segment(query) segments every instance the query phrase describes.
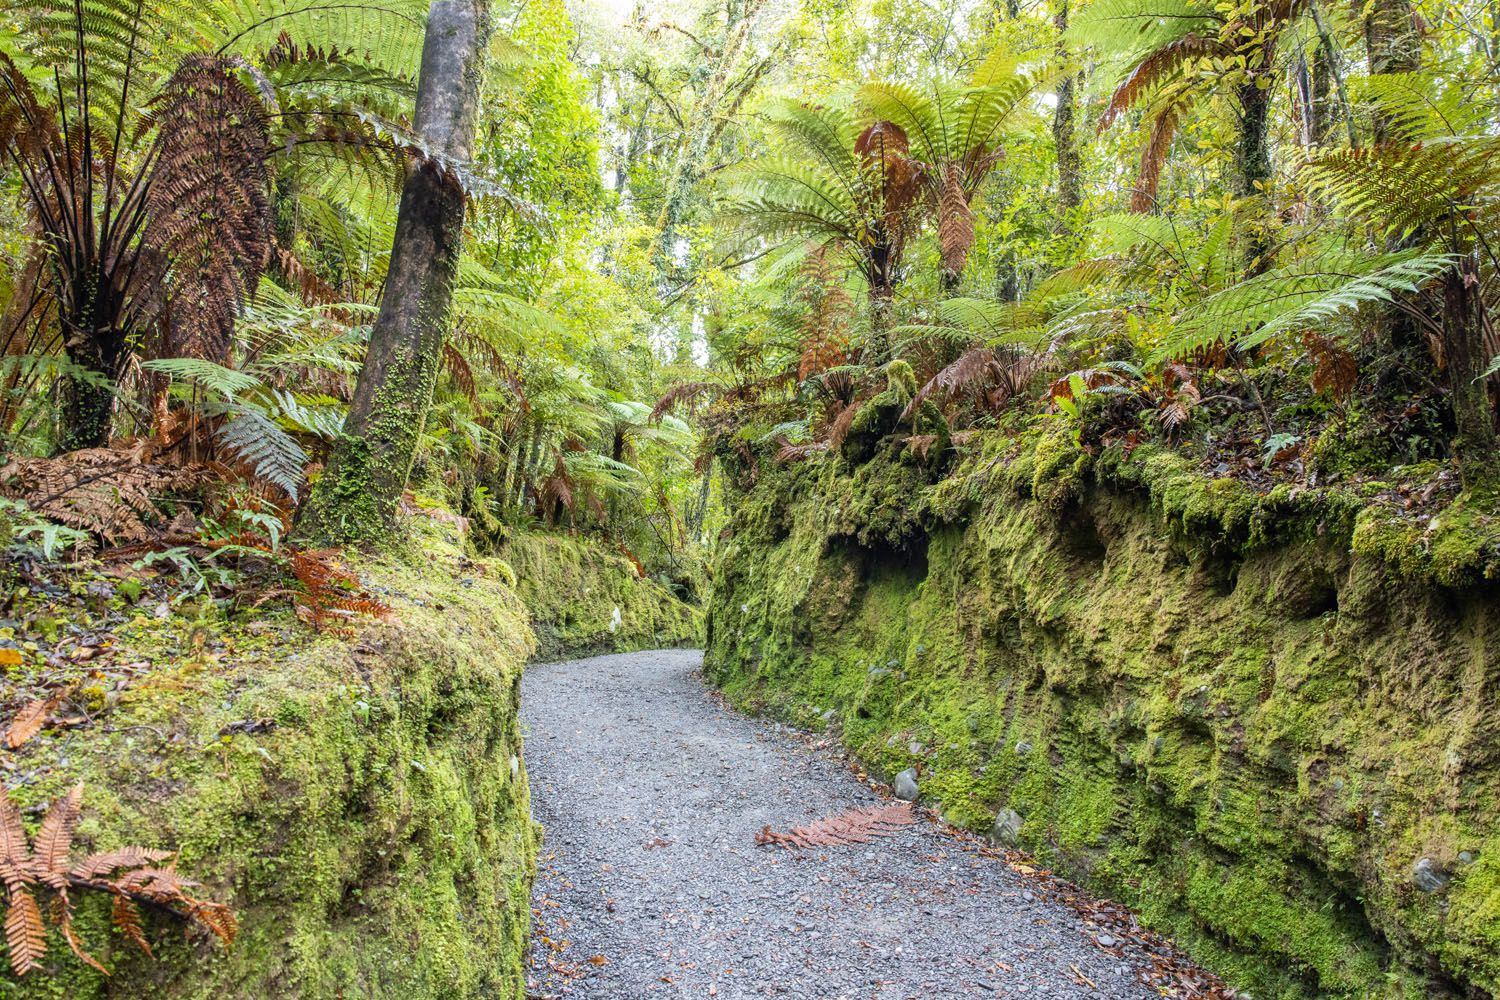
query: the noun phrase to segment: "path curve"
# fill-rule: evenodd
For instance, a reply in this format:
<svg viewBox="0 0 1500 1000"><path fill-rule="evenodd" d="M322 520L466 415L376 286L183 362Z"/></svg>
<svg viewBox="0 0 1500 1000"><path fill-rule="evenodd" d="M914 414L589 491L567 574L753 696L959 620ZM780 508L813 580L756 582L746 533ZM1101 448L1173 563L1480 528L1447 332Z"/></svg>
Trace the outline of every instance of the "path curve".
<svg viewBox="0 0 1500 1000"><path fill-rule="evenodd" d="M655 997L800 998L807 1000L944 1000L961 997L1160 998L1137 977L1138 955L1099 948L1095 934L1073 911L1039 896L1001 861L981 854L923 821L884 841L803 854L756 846L751 838L766 824L778 829L881 801L841 764L780 726L739 716L717 705L697 676L702 654L674 649L533 666L524 679L522 708L533 811L547 831L534 898L532 996L627 1000Z"/></svg>

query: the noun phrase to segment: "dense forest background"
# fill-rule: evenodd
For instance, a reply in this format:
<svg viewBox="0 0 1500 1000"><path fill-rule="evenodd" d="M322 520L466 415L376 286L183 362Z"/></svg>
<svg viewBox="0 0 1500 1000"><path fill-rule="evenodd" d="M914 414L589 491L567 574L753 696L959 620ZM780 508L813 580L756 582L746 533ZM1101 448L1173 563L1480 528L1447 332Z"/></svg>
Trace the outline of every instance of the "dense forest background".
<svg viewBox="0 0 1500 1000"><path fill-rule="evenodd" d="M792 462L839 447L896 368L910 373L907 447L924 461L944 462L986 430L1062 425L1092 448L1163 441L1201 458L1208 472L1270 485L1409 471L1423 505L1494 468L1495 107L1500 34L1488 4L1101 2L1089 4L745 3L652 5L532 3L495 8L471 157L452 171L469 204L430 410L419 414L409 505L449 504L487 538L535 522L603 535L691 591L720 514L714 457L741 464L759 448ZM410 122L426 4L401 0L323 8L289 3L9 2L3 64L5 433L20 536L47 549L160 542L170 521L151 497L185 475L207 486L177 542L253 535L274 550L341 431L386 279L405 162L442 162ZM175 547L174 559L200 573L203 554Z"/></svg>
<svg viewBox="0 0 1500 1000"><path fill-rule="evenodd" d="M0 670L8 796L0 800L6 950L14 973L35 973L67 944L89 970L101 969L74 933L72 892L110 901L79 920L145 947L141 916L162 911L228 944L240 912L251 946L214 967L247 996L295 953L298 983L340 983L356 975L437 990L432 995L517 995L538 835L529 813L516 700L523 663L540 648L550 656L700 641L713 677L765 709L780 681L842 678L786 714L859 733L893 771L958 788L969 827L1013 817L1011 839L1056 849L1044 802L1010 796L990 758L931 760L912 729L1001 718L971 663L1046 642L981 645L993 623L1037 615L977 586L958 553L929 565L928 537L1011 506L1005 545L1062 552L1021 582L1096 575L1109 546L1075 514L1092 468L1151 498L1150 538L1131 551L1186 596L1229 615L1241 560L1265 542L1291 547L1254 602L1277 600L1293 623L1247 631L1215 667L1251 662L1227 727L1289 699L1297 717L1344 717L1277 674L1269 650L1377 651L1356 666L1386 684L1381 654L1422 675L1389 699L1428 743L1366 753L1369 771L1437 774L1404 821L1490 836L1485 783L1458 762L1493 760L1484 670L1486 587L1500 574L1500 8L1493 0L0 0ZM1444 889L1471 844L1416 831L1394 848L1362 801L1338 822L1399 856L1397 875L1351 871L1355 833L1340 829L1332 863L1351 913L1368 885L1384 886L1370 925L1399 943L1411 916L1412 964L1444 944L1442 922L1410 899ZM867 695L930 640L871 628L844 649L811 627L791 634L809 606L833 639L862 600L876 626L919 622L912 609L951 583L982 621L924 670L956 688L949 719L920 694L870 710ZM1493 983L1493 902L1471 875L1469 921L1442 968ZM1382 653L1361 632L1338 648L1340 586L1356 610L1401 593L1415 624ZM445 948L369 947L356 921L362 871L416 872L360 914ZM1136 593L1094 602L1079 634L1128 628ZM1065 774L1108 789L1124 753L1091 749ZM1346 734L1303 735L1308 787ZM1276 920L1239 935L1277 957L1299 941ZM301 842L319 861L313 890L279 877ZM1411 723L1438 697L1470 705L1442 727ZM175 858L199 864L226 901L203 900ZM345 640L401 612L392 646ZM1333 659L1314 664L1364 699L1368 684ZM1160 681L1175 705L1178 684L1151 664L1119 684ZM1311 856L1298 832L1269 885ZM131 804L84 817L83 788ZM418 830L401 859L386 859L386 831ZM485 884L482 933L459 886ZM1475 650L1472 669L1443 647L1444 628ZM308 769L291 781L260 738ZM74 834L104 849L74 864ZM1220 741L1238 767L1242 726Z"/></svg>

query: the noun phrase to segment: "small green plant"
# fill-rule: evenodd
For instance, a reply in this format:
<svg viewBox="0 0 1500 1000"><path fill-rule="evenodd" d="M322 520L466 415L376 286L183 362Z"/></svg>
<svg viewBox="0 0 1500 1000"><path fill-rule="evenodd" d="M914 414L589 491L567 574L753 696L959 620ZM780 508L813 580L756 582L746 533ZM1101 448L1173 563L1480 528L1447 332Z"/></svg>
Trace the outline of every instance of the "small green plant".
<svg viewBox="0 0 1500 1000"><path fill-rule="evenodd" d="M1277 433L1266 439L1263 445L1263 462L1267 465L1273 464L1286 452L1296 447L1303 440L1300 435L1288 433Z"/></svg>
<svg viewBox="0 0 1500 1000"><path fill-rule="evenodd" d="M38 554L46 561L54 561L63 553L71 549L81 552L91 545L92 537L89 532L59 524L39 516L22 501L0 497L0 513L12 519L13 548Z"/></svg>

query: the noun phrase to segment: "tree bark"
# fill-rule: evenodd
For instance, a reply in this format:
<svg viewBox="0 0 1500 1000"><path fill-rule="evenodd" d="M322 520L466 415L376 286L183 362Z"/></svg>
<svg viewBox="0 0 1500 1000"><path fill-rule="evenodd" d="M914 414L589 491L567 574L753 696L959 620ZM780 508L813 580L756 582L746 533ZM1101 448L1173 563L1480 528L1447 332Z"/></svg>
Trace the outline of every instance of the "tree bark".
<svg viewBox="0 0 1500 1000"><path fill-rule="evenodd" d="M1236 160L1235 193L1242 198L1262 194L1262 185L1272 177L1268 136L1270 97L1270 90L1260 88L1253 79L1240 86L1238 95L1242 115Z"/></svg>
<svg viewBox="0 0 1500 1000"><path fill-rule="evenodd" d="M1421 38L1409 0L1373 0L1364 21L1365 40L1371 75L1399 74L1417 71L1421 65ZM1372 115L1373 133L1376 145L1403 139L1398 124L1377 108Z"/></svg>
<svg viewBox="0 0 1500 1000"><path fill-rule="evenodd" d="M1057 206L1061 230L1071 231L1070 215L1082 204L1081 156L1077 146L1075 131L1075 121L1077 114L1077 74L1068 74L1059 84L1057 90L1057 103L1052 126L1057 164L1058 194ZM1060 58L1067 58L1060 36L1068 29L1069 11L1067 0L1062 0L1055 17L1055 25L1059 33L1058 52Z"/></svg>
<svg viewBox="0 0 1500 1000"><path fill-rule="evenodd" d="M1257 86L1257 74L1238 88L1241 117L1238 148L1235 159L1235 194L1242 198L1263 197L1265 186L1272 176L1269 142L1269 118L1271 90ZM1259 274L1268 267L1269 240L1264 230L1256 229L1252 233L1245 249L1246 268L1251 275ZM1268 51L1266 57L1268 65L1271 57Z"/></svg>
<svg viewBox="0 0 1500 1000"><path fill-rule="evenodd" d="M1468 486L1500 480L1500 457L1486 381L1481 375L1488 360L1483 351L1483 303L1480 296L1480 280L1475 256L1471 253L1464 256L1444 277L1443 350L1456 432L1453 449L1464 485Z"/></svg>
<svg viewBox="0 0 1500 1000"><path fill-rule="evenodd" d="M330 543L379 541L393 528L399 499L405 489L438 373L441 350L448 331L453 290L461 248L465 201L461 184L446 167L471 158L490 21L488 0L433 0L422 55L414 122L416 132L444 164L428 158L407 166L383 300L372 333L347 422L298 524L302 532Z"/></svg>
<svg viewBox="0 0 1500 1000"><path fill-rule="evenodd" d="M72 377L61 379L61 428L55 448L60 454L80 449L107 447L111 436L114 396L125 351L125 337L106 321L102 325L99 317L113 317L120 304L111 297L98 291L103 280L94 277L64 299L65 307L60 309L59 318L62 327L64 352L72 363L95 374L98 380L91 381Z"/></svg>

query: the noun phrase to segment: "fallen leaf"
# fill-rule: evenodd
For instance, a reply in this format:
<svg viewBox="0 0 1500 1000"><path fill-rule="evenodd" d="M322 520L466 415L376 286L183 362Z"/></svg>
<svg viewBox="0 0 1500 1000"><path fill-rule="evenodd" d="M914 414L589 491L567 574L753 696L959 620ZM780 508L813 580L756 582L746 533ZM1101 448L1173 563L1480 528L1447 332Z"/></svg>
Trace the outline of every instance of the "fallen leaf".
<svg viewBox="0 0 1500 1000"><path fill-rule="evenodd" d="M54 693L49 698L31 701L20 710L7 728L3 739L6 746L11 749L17 749L39 732L67 695L67 690Z"/></svg>

